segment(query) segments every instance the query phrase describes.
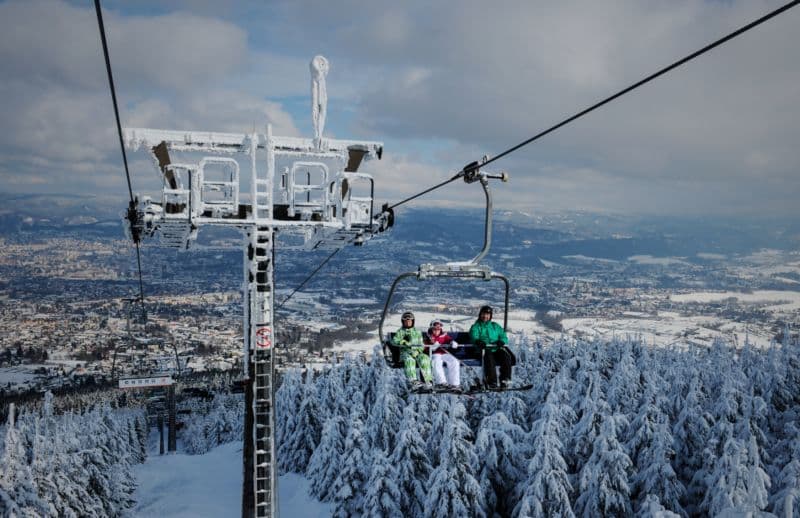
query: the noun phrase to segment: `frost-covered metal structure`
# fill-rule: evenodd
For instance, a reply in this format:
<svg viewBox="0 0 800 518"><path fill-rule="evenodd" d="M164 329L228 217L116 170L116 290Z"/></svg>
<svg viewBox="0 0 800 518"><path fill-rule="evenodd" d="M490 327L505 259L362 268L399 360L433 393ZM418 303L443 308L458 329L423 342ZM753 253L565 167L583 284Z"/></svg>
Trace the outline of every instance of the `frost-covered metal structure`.
<svg viewBox="0 0 800 518"><path fill-rule="evenodd" d="M124 130L124 139L128 148L149 150L164 182L160 200L138 197L128 215L134 240L144 237L158 238L163 246L187 250L195 245L199 228L206 226L236 227L243 233L244 263L244 363L249 383L246 393L245 481L242 516L273 516L277 514L276 472L274 434L273 317L274 297L273 262L276 234L288 236L285 246L306 249L341 247L350 243L359 244L392 224L388 212L376 215L373 206L373 177L357 171L363 161L382 158L383 144L379 142L327 139L323 137L327 99L325 79L329 64L323 56L312 59L312 115L315 139L275 136L268 124L265 133L228 133L130 128Z"/></svg>

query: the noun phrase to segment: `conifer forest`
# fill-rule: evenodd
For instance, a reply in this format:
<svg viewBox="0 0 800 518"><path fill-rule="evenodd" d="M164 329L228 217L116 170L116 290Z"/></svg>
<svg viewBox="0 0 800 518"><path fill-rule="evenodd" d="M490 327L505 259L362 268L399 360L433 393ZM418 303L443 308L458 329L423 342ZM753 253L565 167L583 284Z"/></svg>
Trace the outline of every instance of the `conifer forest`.
<svg viewBox="0 0 800 518"><path fill-rule="evenodd" d="M532 383L531 390L467 395L411 394L401 370L389 369L377 349L371 359L348 357L321 370L286 370L277 394L277 441L279 470L302 474L308 479L311 497L331 504L335 516L495 517L696 516L738 516L761 512L760 516L799 517L800 475L800 343L787 339L764 350L718 342L712 347L655 348L635 338L600 341L561 340L545 346L522 335L514 349L518 360L513 372L516 383ZM143 406L102 393L58 406L49 392L39 403L11 410L0 432L0 516L121 516L133 507L134 465L146 460L149 426ZM229 379L213 386L213 397L187 403L180 443L183 453L202 454L219 444L242 440L243 403L241 394L228 393ZM465 384L473 373L462 372Z"/></svg>
<svg viewBox="0 0 800 518"><path fill-rule="evenodd" d="M610 342L565 340L546 347L522 337L518 346L514 379L535 385L530 391L479 394L474 396L410 394L400 370L389 369L377 353L370 362L354 359L313 374L288 373L278 393L278 459L280 470L306 474L314 497L334 504L335 516L517 517L676 516L740 516L759 511L797 518L800 508L800 346L788 341L765 350L732 347L720 342L709 348L653 348L637 339L618 339Z"/></svg>

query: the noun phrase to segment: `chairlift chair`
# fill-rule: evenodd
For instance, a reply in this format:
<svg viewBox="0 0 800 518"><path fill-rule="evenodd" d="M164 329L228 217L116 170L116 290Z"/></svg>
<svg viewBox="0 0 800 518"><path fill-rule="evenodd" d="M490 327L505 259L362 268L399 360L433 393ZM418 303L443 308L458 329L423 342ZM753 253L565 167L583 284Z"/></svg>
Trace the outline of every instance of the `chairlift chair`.
<svg viewBox="0 0 800 518"><path fill-rule="evenodd" d="M383 348L384 357L388 365L394 368L401 368L400 348L392 343L393 333L384 334L383 326L390 308L393 296L400 282L415 276L419 281L443 278L490 281L496 279L501 280L504 284L504 298L503 329L507 330L508 320L510 283L504 275L493 271L487 266L479 264L488 252L491 244L492 218L492 199L488 184L488 179L500 179L505 182L508 178L506 174L493 175L482 172L476 167L463 177L466 183L479 182L483 188L486 201L484 241L483 247L476 257L468 261L452 262L441 264L421 264L417 271L402 273L393 281L386 300L379 325L379 335ZM453 337L461 346L451 353L465 365L472 366L482 366L482 354L478 347L471 343L469 332L457 332ZM427 346L424 353L429 354Z"/></svg>

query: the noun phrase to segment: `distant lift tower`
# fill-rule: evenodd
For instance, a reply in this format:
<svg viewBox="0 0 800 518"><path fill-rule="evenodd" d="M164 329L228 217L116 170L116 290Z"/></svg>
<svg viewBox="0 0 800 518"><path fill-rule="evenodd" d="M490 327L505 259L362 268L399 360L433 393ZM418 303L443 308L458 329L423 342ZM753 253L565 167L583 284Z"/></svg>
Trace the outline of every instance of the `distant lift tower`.
<svg viewBox="0 0 800 518"><path fill-rule="evenodd" d="M273 262L276 233L280 235L280 246L298 249L339 248L350 243L359 244L389 227L393 219L388 211L373 215L374 184L371 175L357 172L362 161L381 157L383 144L378 142L327 139L322 136L327 102L325 83L328 63L323 56L312 59L312 115L315 135L313 139L274 136L270 124L264 133L241 134L126 128L124 135L126 145L134 150L143 147L150 151L163 178L163 189L160 202L137 197L128 212L133 238L158 237L162 246L187 250L194 244L199 227L211 225L241 229L244 239L244 368L247 376L242 517L277 516L273 346L275 334L273 313L274 301Z"/></svg>

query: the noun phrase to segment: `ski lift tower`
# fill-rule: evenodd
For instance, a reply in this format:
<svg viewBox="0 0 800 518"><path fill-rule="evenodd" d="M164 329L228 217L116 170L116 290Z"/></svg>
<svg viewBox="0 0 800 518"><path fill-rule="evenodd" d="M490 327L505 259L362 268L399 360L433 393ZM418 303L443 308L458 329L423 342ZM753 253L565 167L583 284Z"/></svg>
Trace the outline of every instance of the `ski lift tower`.
<svg viewBox="0 0 800 518"><path fill-rule="evenodd" d="M315 138L282 137L273 135L271 125L267 125L266 132L245 134L129 128L124 131L126 146L134 150L143 147L151 153L164 183L160 201L137 196L128 211L131 236L137 243L142 236L158 238L162 246L186 250L196 246L197 231L204 226L234 227L243 233L244 263L243 301L244 305L244 372L247 377L242 517L277 516L277 484L274 402L274 294L273 265L276 235L280 235L280 247L296 249L336 249L351 243L359 244L392 225L392 218L389 210L373 215L374 184L371 175L357 172L362 161L381 157L383 144L379 142L328 139L323 137L327 103L325 80L329 64L323 56L316 56L311 63L312 118Z"/></svg>

